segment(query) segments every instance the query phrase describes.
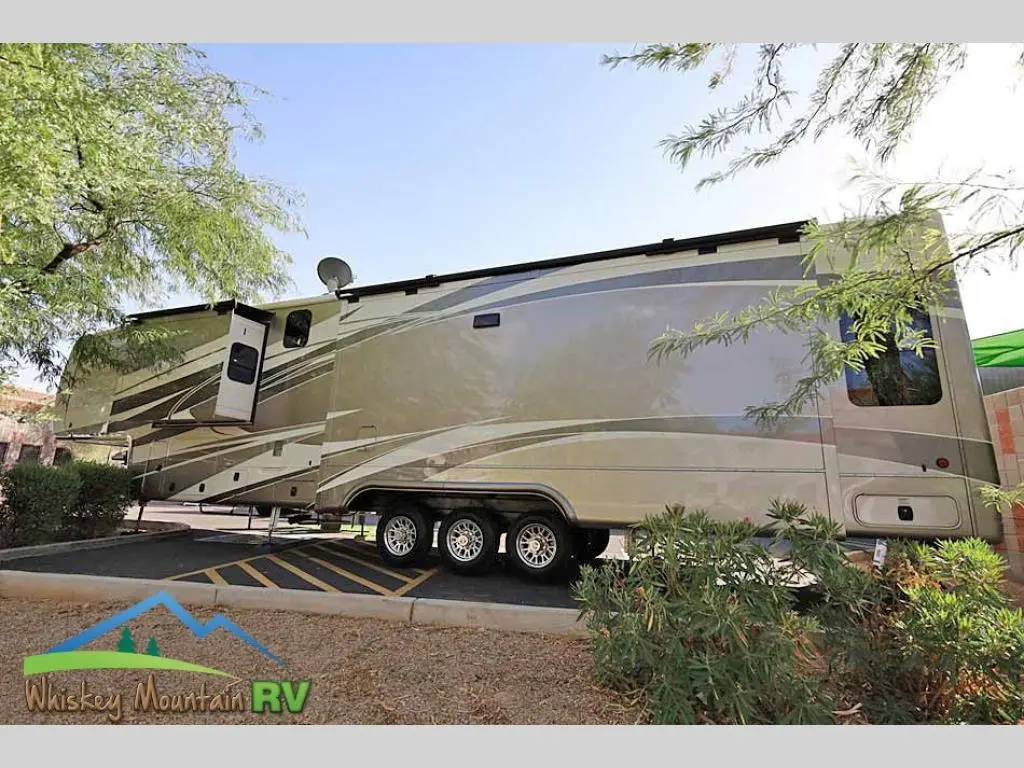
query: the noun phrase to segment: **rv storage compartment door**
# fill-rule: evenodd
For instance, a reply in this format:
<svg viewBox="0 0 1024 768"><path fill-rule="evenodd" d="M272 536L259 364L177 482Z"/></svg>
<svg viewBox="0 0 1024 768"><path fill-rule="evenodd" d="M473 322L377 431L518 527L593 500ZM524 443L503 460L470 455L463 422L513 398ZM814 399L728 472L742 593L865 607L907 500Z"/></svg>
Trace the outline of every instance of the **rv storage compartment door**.
<svg viewBox="0 0 1024 768"><path fill-rule="evenodd" d="M238 304L231 317L225 360L222 370L214 417L250 422L254 415L268 329L266 322L260 319L262 312Z"/></svg>
<svg viewBox="0 0 1024 768"><path fill-rule="evenodd" d="M955 499L949 496L936 495L932 496L905 496L874 494L859 494L855 499L854 506L857 519L866 527L894 529L900 528L957 529L961 523L961 516Z"/></svg>

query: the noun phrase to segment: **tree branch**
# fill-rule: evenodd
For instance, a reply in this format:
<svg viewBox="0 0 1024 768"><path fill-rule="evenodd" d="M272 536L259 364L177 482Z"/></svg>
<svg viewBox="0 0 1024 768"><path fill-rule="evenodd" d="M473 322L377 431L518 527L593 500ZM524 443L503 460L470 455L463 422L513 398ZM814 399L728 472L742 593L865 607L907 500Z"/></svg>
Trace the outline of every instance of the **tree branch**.
<svg viewBox="0 0 1024 768"><path fill-rule="evenodd" d="M45 274L53 274L65 262L103 243L117 228L126 223L143 223L137 220L110 222L104 231L91 239L77 243L64 243L60 251L40 271Z"/></svg>
<svg viewBox="0 0 1024 768"><path fill-rule="evenodd" d="M99 244L99 240L92 240L74 244L65 242L61 250L42 268L41 272L48 274L54 273L65 262Z"/></svg>

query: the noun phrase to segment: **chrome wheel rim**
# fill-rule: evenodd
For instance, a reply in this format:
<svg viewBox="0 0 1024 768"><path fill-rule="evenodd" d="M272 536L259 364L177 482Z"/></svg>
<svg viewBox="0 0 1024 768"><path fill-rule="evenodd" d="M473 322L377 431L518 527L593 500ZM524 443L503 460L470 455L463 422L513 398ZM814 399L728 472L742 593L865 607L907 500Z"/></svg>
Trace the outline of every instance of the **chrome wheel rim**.
<svg viewBox="0 0 1024 768"><path fill-rule="evenodd" d="M520 560L530 567L537 569L544 568L553 562L558 552L557 538L551 528L539 523L531 523L521 529L516 539L516 550Z"/></svg>
<svg viewBox="0 0 1024 768"><path fill-rule="evenodd" d="M478 558L484 550L484 533L480 526L474 521L467 519L459 519L449 529L446 536L446 545L448 552L455 561L462 563L468 563Z"/></svg>
<svg viewBox="0 0 1024 768"><path fill-rule="evenodd" d="M416 543L417 535L415 524L408 516L396 516L386 523L384 534L384 544L389 554L399 557L409 554L413 549Z"/></svg>

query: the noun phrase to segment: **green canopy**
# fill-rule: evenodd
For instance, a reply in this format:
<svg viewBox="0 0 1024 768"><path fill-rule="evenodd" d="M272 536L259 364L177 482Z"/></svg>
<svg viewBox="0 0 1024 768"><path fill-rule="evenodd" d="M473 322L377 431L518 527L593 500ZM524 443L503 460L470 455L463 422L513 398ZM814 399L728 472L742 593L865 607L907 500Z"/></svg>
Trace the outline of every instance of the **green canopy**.
<svg viewBox="0 0 1024 768"><path fill-rule="evenodd" d="M1024 329L972 340L972 344L976 365L980 367L1024 367Z"/></svg>

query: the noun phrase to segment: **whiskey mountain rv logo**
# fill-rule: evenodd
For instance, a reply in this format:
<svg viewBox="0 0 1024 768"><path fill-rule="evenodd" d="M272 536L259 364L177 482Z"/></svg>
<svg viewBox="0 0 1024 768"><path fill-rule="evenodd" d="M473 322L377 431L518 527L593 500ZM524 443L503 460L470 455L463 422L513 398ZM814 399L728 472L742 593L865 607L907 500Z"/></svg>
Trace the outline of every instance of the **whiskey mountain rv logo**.
<svg viewBox="0 0 1024 768"><path fill-rule="evenodd" d="M237 680L238 676L226 671L162 655L157 637L150 637L143 648L133 635L129 623L155 608L163 606L197 638L204 640L219 630L240 640L283 669L287 668L285 661L224 615L218 614L205 622L198 621L167 592L159 592L59 643L40 654L24 657L23 674L26 679L26 702L31 712L106 712L111 721L121 721L121 692L104 694L90 693L86 681L71 691L57 688L47 676L54 673L74 671L124 670L174 671L196 673ZM196 692L161 694L157 691L154 675L149 673L147 682L138 684L134 701L136 710L163 712L214 711L288 712L296 715L304 708L311 681L252 680L249 703L236 687L229 693L207 693L205 681ZM120 635L114 650L83 650L85 646L120 629ZM27 679L41 675L44 679L34 682Z"/></svg>
<svg viewBox="0 0 1024 768"><path fill-rule="evenodd" d="M165 606L196 638L204 639L219 629L224 629L282 667L286 666L285 662L266 648L248 633L223 615L218 614L204 624L198 621L167 592L160 592L61 642L39 655L29 656L24 659L23 670L25 676L72 670L139 669L174 670L232 677L230 673L180 660L160 656L155 638L151 638L146 651L141 653L135 650L135 644L127 624L158 606ZM85 646L123 626L124 630L116 650L80 650Z"/></svg>

